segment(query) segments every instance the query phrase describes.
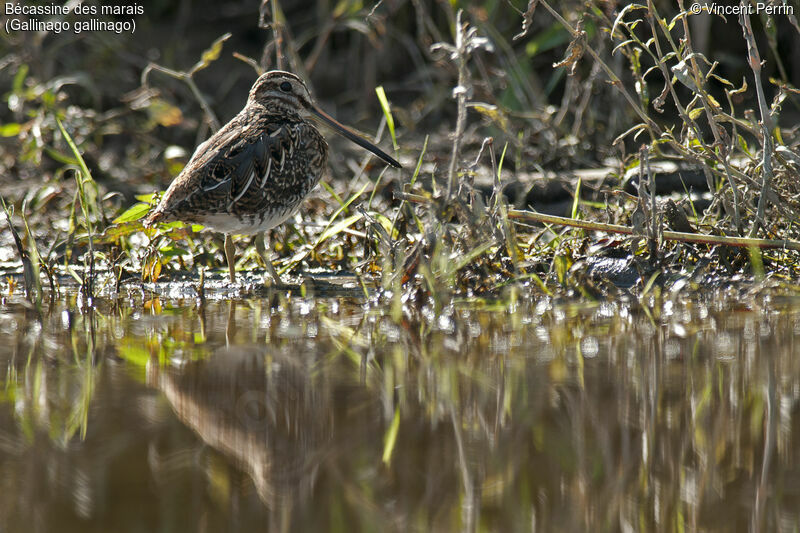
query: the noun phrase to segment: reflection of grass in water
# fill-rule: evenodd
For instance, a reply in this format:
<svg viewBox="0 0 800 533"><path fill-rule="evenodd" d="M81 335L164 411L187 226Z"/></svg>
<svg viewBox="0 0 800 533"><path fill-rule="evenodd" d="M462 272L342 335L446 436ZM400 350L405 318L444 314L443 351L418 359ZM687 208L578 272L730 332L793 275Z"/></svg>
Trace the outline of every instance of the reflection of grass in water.
<svg viewBox="0 0 800 533"><path fill-rule="evenodd" d="M123 430L103 412L108 409L123 417L141 408L136 391L148 370L184 381L181 415L218 409L227 413L225 383L266 381L266 392L247 388L263 408L259 420L277 420L272 432L309 444L304 436L331 436L314 442L319 448L283 447L284 461L314 460L314 498L294 500L293 524L317 523L333 507L355 525L423 519L431 512L449 529L463 520L462 510L471 508L490 530L515 529L535 515L555 528L587 527L640 518L643 529L695 520L719 501L737 500L738 471L759 469L766 419L778 415L773 407L790 396L800 371L791 347L795 320L793 311L764 315L758 311L719 312L737 298L723 289L710 302L681 295L660 295L649 309L633 298L628 303L540 300L508 291L508 300L494 304L461 301L434 315L432 302L416 312L407 308L398 322L380 305L366 307L356 300L295 298L271 302L256 298L231 310L226 301L161 301L161 315L138 318L141 308L121 299L113 312L76 315L66 336L60 321L47 319L24 338L31 354L19 362L7 361L6 389L16 402L17 430L33 443L41 432L80 459L81 439L123 438L119 431L141 432L139 425ZM207 476L227 475L216 461L192 460L181 469L208 469ZM163 433L154 433L136 446L155 446L166 457L170 450ZM220 484L216 498L241 498L241 486ZM688 502L683 496L689 469L698 497ZM73 356L53 361L45 352L58 345ZM59 318L70 302L59 299L47 313ZM773 370L784 378L774 393L766 385ZM424 500L424 486L436 487L436 501ZM747 510L734 503L727 510L739 519ZM102 477L110 465L96 465L89 475ZM785 468L775 468L771 480L791 475ZM777 445L791 450L788 434ZM206 375L208 387L191 379ZM174 435L162 416L157 423ZM238 420L232 416L215 416L214 420ZM661 486L656 505L653 484Z"/></svg>
<svg viewBox="0 0 800 533"><path fill-rule="evenodd" d="M95 327L108 327L103 320L92 327L87 324L96 318L76 314L69 318L75 322L68 336L56 336L54 340L52 331L45 331L45 324L40 325L38 334L31 338L25 360L7 360L2 402L13 407L17 422L28 443L32 443L43 434L61 447L67 446L77 434L80 439L85 439L89 423L89 414L94 395L97 376L102 372L102 363L95 360L96 354L93 337ZM58 357L56 365L42 357L54 348Z"/></svg>
<svg viewBox="0 0 800 533"><path fill-rule="evenodd" d="M76 402L66 422L66 428L63 435L63 444L69 442L77 430L80 430L80 438L85 439L88 426L89 409L95 389L96 374L101 370L100 366L95 364L94 358L95 354L94 341L87 328L85 337L86 345L83 355L78 351L77 332L73 331L72 340L73 357L77 367L81 372L81 390L78 403Z"/></svg>

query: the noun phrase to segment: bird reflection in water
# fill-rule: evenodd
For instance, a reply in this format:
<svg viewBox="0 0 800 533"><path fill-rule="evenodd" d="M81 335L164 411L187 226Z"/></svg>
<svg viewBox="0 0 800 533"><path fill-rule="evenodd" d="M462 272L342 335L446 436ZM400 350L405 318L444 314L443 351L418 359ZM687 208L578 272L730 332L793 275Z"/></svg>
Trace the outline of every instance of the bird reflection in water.
<svg viewBox="0 0 800 533"><path fill-rule="evenodd" d="M268 348L238 345L221 348L208 359L188 362L178 370L170 369L153 372L148 380L161 391L181 421L201 438L203 442L226 456L251 477L260 499L271 507L290 505L293 497L303 498L311 492L315 473L326 445L331 439L333 413L324 384L311 384L311 377L301 363L271 354Z"/></svg>

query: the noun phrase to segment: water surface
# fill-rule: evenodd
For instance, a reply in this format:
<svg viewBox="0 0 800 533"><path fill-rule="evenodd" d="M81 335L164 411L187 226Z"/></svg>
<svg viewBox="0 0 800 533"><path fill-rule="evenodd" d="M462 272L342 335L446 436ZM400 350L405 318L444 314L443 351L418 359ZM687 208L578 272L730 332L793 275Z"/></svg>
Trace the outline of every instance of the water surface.
<svg viewBox="0 0 800 533"><path fill-rule="evenodd" d="M250 298L155 298L148 291L132 290L119 297L98 299L86 306L75 294L61 295L38 311L16 294L6 297L0 309L0 362L4 371L0 421L0 530L41 532L176 531L798 531L800 521L800 299L719 291L705 298L676 296L626 303L567 301L511 295L497 302L465 302L439 310L409 306L392 316L391 307L351 297L307 297L277 292Z"/></svg>

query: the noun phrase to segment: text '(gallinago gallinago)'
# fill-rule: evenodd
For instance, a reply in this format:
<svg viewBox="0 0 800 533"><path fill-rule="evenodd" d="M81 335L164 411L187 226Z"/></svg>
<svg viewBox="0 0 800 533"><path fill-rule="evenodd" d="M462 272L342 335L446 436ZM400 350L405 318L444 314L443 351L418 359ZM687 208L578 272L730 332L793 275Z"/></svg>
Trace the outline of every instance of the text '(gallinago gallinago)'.
<svg viewBox="0 0 800 533"><path fill-rule="evenodd" d="M270 71L260 76L251 89L247 103L240 113L196 149L187 165L171 184L155 209L150 212L143 223L147 228L159 222L180 221L199 224L225 234L225 250L231 282L235 282L233 234L256 234L270 229L282 223L294 212L320 179L327 165L328 145L323 137L307 117L316 117L347 138L370 151L390 165L400 168L400 164L377 147L359 136L316 107L304 82L292 73L281 71ZM279 281L269 258L265 258L274 280Z"/></svg>

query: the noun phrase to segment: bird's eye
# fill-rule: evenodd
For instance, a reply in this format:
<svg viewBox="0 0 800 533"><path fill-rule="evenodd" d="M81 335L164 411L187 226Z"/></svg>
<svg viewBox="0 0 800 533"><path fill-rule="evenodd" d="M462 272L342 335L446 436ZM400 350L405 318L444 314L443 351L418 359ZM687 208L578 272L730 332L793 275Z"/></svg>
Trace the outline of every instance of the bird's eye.
<svg viewBox="0 0 800 533"><path fill-rule="evenodd" d="M291 92L292 88L291 82L285 81L279 85L280 90L283 92L287 93Z"/></svg>

